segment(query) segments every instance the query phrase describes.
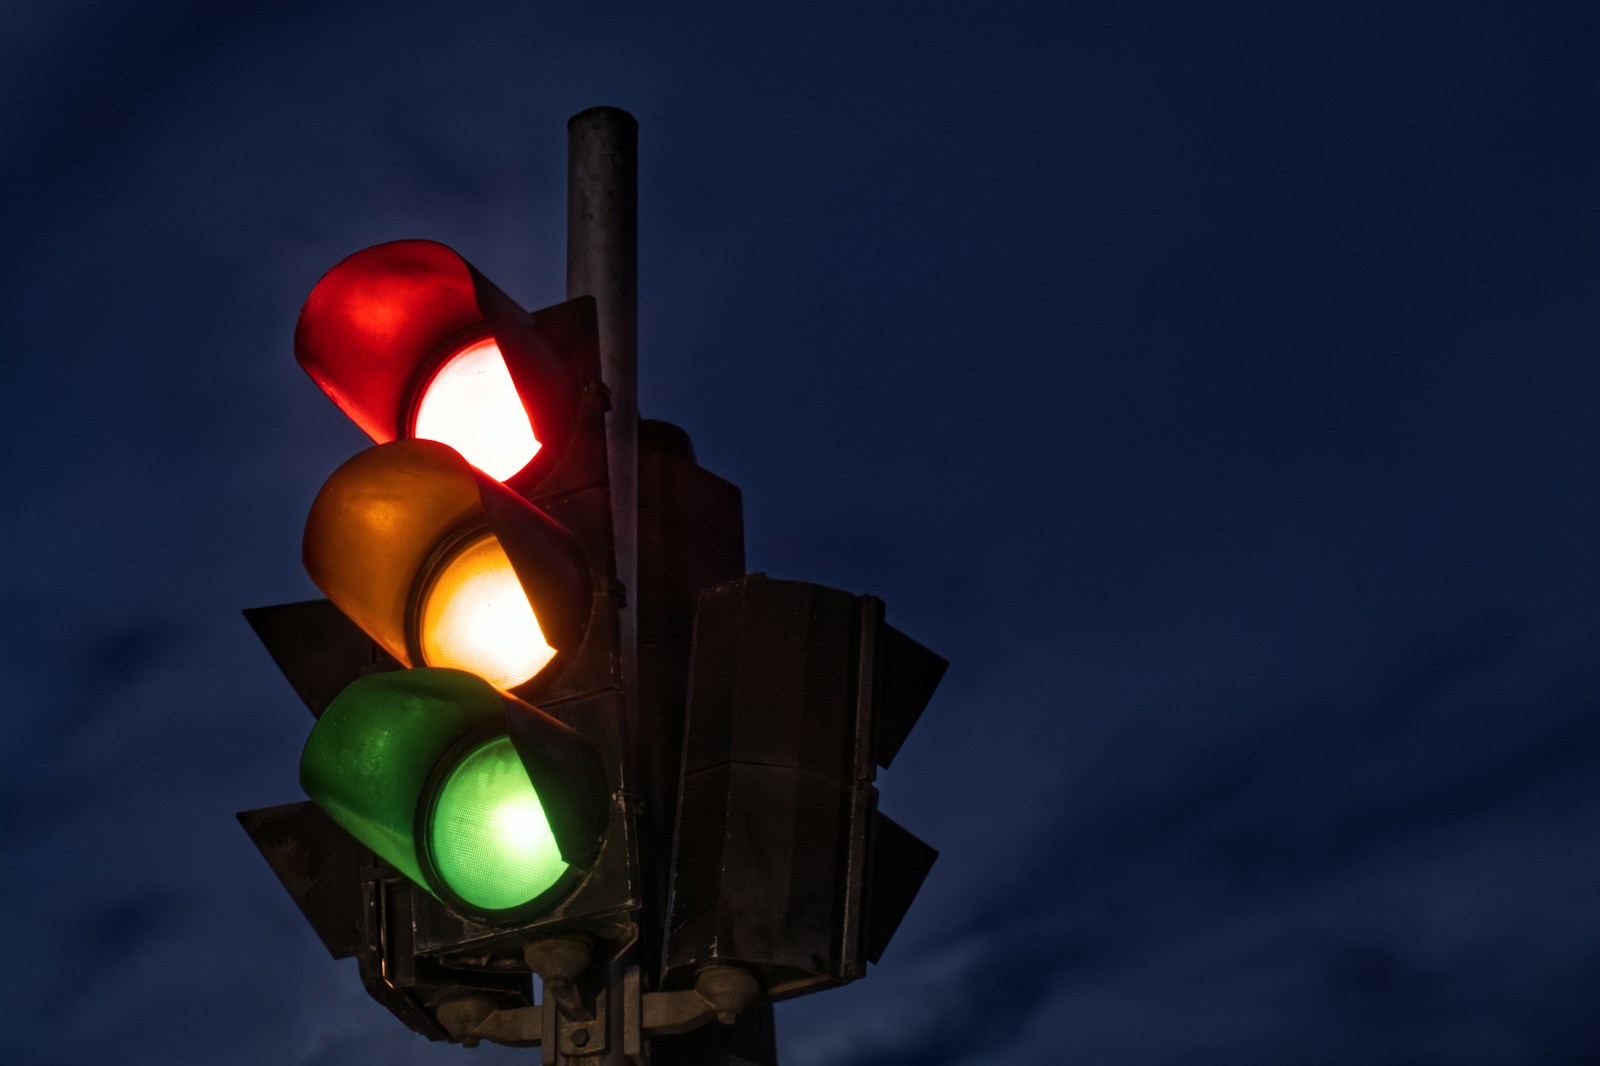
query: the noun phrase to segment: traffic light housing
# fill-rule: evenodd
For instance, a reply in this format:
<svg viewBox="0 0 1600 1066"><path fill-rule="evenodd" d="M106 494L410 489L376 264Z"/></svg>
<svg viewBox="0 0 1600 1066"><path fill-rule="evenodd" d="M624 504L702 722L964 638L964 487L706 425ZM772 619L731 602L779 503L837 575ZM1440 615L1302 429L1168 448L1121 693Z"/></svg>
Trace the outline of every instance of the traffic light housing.
<svg viewBox="0 0 1600 1066"><path fill-rule="evenodd" d="M544 913L591 864L606 827L609 794L603 769L592 747L578 734L533 707L500 692L478 676L452 669L425 668L371 675L352 683L328 708L311 732L301 762L301 783L308 796L350 834L453 909L484 924L508 924Z"/></svg>
<svg viewBox="0 0 1600 1066"><path fill-rule="evenodd" d="M597 601L588 556L574 534L506 487L476 469L449 446L425 440L401 440L364 450L339 467L317 494L307 522L302 553L307 572L328 598L398 661L407 666L455 667L477 673L502 690L532 693L550 689L549 679L571 674L580 652L587 646L602 660L586 664L590 685L603 687L612 650L604 641L585 642L594 612L608 606Z"/></svg>
<svg viewBox="0 0 1600 1066"><path fill-rule="evenodd" d="M858 979L879 958L936 858L936 851L877 811L876 769L888 766L930 699L948 664L885 622L883 601L817 585L752 574L702 592L695 623L667 958L668 984L680 984L708 965L734 965L757 974L767 999L782 999Z"/></svg>
<svg viewBox="0 0 1600 1066"><path fill-rule="evenodd" d="M637 588L620 586L595 300L584 297L528 314L450 248L422 240L370 247L337 264L310 293L295 333L295 355L310 377L376 443L339 466L318 493L305 526L303 562L327 600L247 610L247 617L316 719L301 759L301 785L311 800L239 816L332 955L357 957L367 990L406 1024L431 1038L545 1045L547 1062L599 1053L608 994L636 1041L654 1035L659 1062L774 1063L770 1002L858 979L881 954L937 854L877 810L876 770L889 764L940 680L945 661L885 623L881 600L745 572L739 489L699 467L683 431L656 421L638 425L638 497L616 504L637 510ZM532 970L546 979L541 1029L530 1028ZM627 956L633 977L606 985L605 963ZM631 594L636 632L626 635L618 612ZM638 669L630 692L622 668L630 653ZM690 1031L711 1017L726 1021L739 1024Z"/></svg>
<svg viewBox="0 0 1600 1066"><path fill-rule="evenodd" d="M592 468L594 440L584 440L586 416L595 413L587 399L602 391L593 300L583 297L530 315L452 249L432 241L406 240L378 245L353 254L330 270L311 292L297 322L294 343L297 361L332 401L377 443L419 437L448 443L490 476L546 495L567 487L555 475L557 467Z"/></svg>
<svg viewBox="0 0 1600 1066"><path fill-rule="evenodd" d="M366 249L340 263L312 290L295 333L296 356L313 380L377 443L334 471L312 505L303 546L307 571L330 600L246 612L282 669L318 717L305 749L300 780L312 803L240 816L318 932L337 956L353 939L369 991L415 1029L437 1039L446 1035L440 1005L474 995L506 1007L532 1003L523 948L542 937L580 936L604 956L624 949L638 937L636 847L625 760L619 609L605 427L608 392L601 381L594 300L582 297L529 315L453 251L430 241L401 241ZM329 885L362 885L354 897Z"/></svg>

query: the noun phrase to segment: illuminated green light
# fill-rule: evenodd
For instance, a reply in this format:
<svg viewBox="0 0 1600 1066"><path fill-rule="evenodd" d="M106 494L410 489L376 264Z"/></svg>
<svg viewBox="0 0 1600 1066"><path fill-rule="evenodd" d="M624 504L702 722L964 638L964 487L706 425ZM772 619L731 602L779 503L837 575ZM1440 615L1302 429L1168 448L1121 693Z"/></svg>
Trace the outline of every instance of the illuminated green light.
<svg viewBox="0 0 1600 1066"><path fill-rule="evenodd" d="M541 804L524 767L507 736L493 738L470 752L452 770L438 793L429 826L430 849L434 864L445 885L466 904L489 912L519 907L550 889L566 870Z"/></svg>
<svg viewBox="0 0 1600 1066"><path fill-rule="evenodd" d="M520 921L541 907L553 906L574 879L554 837L562 832L576 863L591 862L608 812L605 776L592 747L578 734L534 708L496 690L482 678L454 669L419 668L372 674L352 682L326 709L311 732L301 762L301 781L308 797L351 835L443 901L483 922ZM537 777L556 820L554 826L531 781Z"/></svg>

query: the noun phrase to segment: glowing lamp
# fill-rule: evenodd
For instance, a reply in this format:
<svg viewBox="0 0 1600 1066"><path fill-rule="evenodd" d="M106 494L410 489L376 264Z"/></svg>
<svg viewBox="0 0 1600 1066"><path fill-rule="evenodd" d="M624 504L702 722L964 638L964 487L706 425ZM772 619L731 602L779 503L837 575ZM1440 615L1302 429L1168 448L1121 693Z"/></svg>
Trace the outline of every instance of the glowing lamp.
<svg viewBox="0 0 1600 1066"><path fill-rule="evenodd" d="M418 437L449 444L490 477L503 481L521 475L531 483L542 479L564 454L582 409L582 388L559 351L570 347L570 325L559 308L530 315L452 250L435 242L412 240L377 245L350 256L327 273L308 296L295 331L296 360L332 400L377 443Z"/></svg>
<svg viewBox="0 0 1600 1066"><path fill-rule="evenodd" d="M508 736L496 736L477 746L447 770L427 821L426 837L440 881L456 896L474 908L500 910L522 906L556 884L568 866L562 861L542 806Z"/></svg>
<svg viewBox="0 0 1600 1066"><path fill-rule="evenodd" d="M471 463L497 480L504 481L525 467L541 447L499 349L491 338L468 344L446 358L425 387L418 402L412 436L436 441L451 445Z"/></svg>
<svg viewBox="0 0 1600 1066"><path fill-rule="evenodd" d="M430 665L457 668L476 673L500 689L511 689L533 678L556 654L545 641L535 612L499 540L485 531L448 556L420 594L418 627L421 659Z"/></svg>
<svg viewBox="0 0 1600 1066"><path fill-rule="evenodd" d="M549 908L562 897L581 866L593 857L605 824L607 791L597 755L579 735L530 705L496 691L482 679L458 670L422 669L370 675L351 684L327 707L308 739L301 761L301 784L310 798L353 836L440 899L467 914L489 922L519 921Z"/></svg>
<svg viewBox="0 0 1600 1066"><path fill-rule="evenodd" d="M306 525L303 555L308 574L336 606L399 661L409 666L451 667L476 673L497 688L532 694L558 661L581 644L593 603L593 584L581 549L570 531L438 442L404 439L365 450L337 469L318 493Z"/></svg>

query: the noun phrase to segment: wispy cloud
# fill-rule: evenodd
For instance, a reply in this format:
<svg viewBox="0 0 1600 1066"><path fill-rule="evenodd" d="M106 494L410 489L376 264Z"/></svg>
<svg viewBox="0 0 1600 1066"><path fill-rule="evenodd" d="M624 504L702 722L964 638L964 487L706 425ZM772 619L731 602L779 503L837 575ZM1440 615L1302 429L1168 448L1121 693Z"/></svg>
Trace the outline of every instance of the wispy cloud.
<svg viewBox="0 0 1600 1066"><path fill-rule="evenodd" d="M1538 672L1573 633L1469 629L1431 656L1430 669L1392 676L1350 705L1286 698L1249 727L1207 731L1197 718L1178 726L1180 744L1126 742L1058 792L1055 817L1016 857L1015 867L995 867L964 910L927 934L912 958L897 960L897 988L844 1015L835 1031L801 1040L799 1060L881 1066L984 1063L1049 1053L1096 1063L1233 1062L1494 1062L1508 1049L1545 1049L1526 1062L1569 1063L1592 1026L1600 937L1590 901L1600 886L1600 860L1588 846L1600 805L1590 785L1600 771L1600 721L1573 678L1541 678ZM1539 976L1560 973L1571 983L1554 989ZM1528 911L1534 883L1542 915Z"/></svg>

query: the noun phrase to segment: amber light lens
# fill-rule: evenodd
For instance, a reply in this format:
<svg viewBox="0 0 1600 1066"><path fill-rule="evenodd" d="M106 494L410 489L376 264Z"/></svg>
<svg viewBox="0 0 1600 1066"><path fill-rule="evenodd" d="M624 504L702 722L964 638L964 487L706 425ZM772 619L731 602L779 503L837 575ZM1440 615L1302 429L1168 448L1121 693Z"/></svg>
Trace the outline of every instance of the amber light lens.
<svg viewBox="0 0 1600 1066"><path fill-rule="evenodd" d="M413 435L449 445L484 473L502 482L520 470L537 454L541 446L499 349L492 339L483 339L464 348L446 360L428 384L417 407Z"/></svg>
<svg viewBox="0 0 1600 1066"><path fill-rule="evenodd" d="M535 614L502 546L492 534L485 533L450 556L424 591L420 605L418 634L423 660L428 666L457 668L478 675L500 690L508 690L531 679L550 662L556 653L545 640Z"/></svg>

